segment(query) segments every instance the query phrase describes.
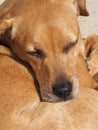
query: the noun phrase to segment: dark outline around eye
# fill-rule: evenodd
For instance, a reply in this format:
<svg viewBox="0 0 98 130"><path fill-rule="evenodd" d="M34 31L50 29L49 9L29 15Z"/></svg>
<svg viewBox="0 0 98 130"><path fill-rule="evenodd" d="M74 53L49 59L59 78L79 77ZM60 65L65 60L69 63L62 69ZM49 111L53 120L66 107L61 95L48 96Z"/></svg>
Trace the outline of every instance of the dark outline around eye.
<svg viewBox="0 0 98 130"><path fill-rule="evenodd" d="M38 58L42 59L44 56L40 50L36 49L34 51L26 52L28 54L32 56L34 56Z"/></svg>
<svg viewBox="0 0 98 130"><path fill-rule="evenodd" d="M75 41L70 43L64 47L63 52L69 53L68 52L69 50L75 46L78 41L78 39Z"/></svg>

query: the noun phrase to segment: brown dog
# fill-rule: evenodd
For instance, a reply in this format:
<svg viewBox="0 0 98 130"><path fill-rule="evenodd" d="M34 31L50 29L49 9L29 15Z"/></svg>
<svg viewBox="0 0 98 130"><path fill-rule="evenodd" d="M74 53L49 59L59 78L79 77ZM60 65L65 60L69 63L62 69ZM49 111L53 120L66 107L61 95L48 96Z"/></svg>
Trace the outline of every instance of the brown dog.
<svg viewBox="0 0 98 130"><path fill-rule="evenodd" d="M5 47L1 46L0 47L0 130L78 130L97 130L98 128L98 94L96 91L89 88L81 88L79 95L76 99L67 102L57 103L48 103L40 102L39 97L36 91L35 87L34 82L31 75L27 69L26 70L27 64L26 67L22 65L23 63L15 57L11 51Z"/></svg>
<svg viewBox="0 0 98 130"><path fill-rule="evenodd" d="M86 9L85 0L48 0L21 0L23 1L17 0L6 0L0 7L0 34L1 40L5 43L9 44L17 55L22 59L28 62L32 67L34 71L40 86L41 95L43 101L51 101L49 102L61 101L71 99L76 97L78 93L79 89L79 81L76 68L77 64L77 55L79 55L79 50L81 49L82 43L79 27L77 19L77 15L83 15L87 16L88 13ZM92 81L92 84L87 84L87 86L91 85L95 86L91 78L86 71L87 77L90 77L90 81ZM83 61L84 63L84 58ZM80 72L80 67L79 70Z"/></svg>

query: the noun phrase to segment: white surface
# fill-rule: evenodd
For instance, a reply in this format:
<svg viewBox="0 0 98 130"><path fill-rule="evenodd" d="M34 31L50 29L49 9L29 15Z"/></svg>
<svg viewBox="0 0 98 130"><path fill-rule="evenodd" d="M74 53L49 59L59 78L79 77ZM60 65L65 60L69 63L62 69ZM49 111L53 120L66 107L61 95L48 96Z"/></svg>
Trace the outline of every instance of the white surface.
<svg viewBox="0 0 98 130"><path fill-rule="evenodd" d="M87 8L89 12L90 15L87 17L80 16L79 18L80 28L82 36L83 37L87 37L88 35L97 34L98 36L98 0L87 0Z"/></svg>
<svg viewBox="0 0 98 130"><path fill-rule="evenodd" d="M0 0L0 6L2 3L6 0Z"/></svg>

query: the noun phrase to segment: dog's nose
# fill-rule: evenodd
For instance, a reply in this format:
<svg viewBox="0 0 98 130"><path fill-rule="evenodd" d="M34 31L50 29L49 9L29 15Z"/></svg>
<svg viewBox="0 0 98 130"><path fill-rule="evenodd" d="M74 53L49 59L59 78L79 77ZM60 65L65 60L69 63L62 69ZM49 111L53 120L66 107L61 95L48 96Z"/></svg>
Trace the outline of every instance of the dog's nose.
<svg viewBox="0 0 98 130"><path fill-rule="evenodd" d="M65 83L61 84L57 85L59 84L53 86L53 93L57 96L63 98L65 101L70 94L71 94L72 90L72 86L71 82L67 81Z"/></svg>

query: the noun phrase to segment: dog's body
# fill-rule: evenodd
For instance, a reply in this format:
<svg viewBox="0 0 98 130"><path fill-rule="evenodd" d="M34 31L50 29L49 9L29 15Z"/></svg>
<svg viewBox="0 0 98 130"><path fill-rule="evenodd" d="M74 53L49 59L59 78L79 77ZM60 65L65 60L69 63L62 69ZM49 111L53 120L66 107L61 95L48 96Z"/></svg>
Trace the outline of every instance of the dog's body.
<svg viewBox="0 0 98 130"><path fill-rule="evenodd" d="M32 67L35 73L37 79L40 86L41 96L43 101L51 101L49 102L61 101L75 98L77 96L79 89L79 81L77 73L78 64L79 64L77 56L79 55L80 50L83 50L83 46L78 23L77 15L88 15L85 5L85 0L62 0L64 1L58 0L53 1L51 0L22 0L24 1L16 0L7 0L0 6L0 38L4 43L8 43L12 48L15 53L22 59L28 62ZM90 87L92 86L95 87L97 86L90 76L85 66L85 72L88 78L92 82L86 85ZM85 64L84 58L82 55L83 63ZM79 70L80 72L80 67Z"/></svg>
<svg viewBox="0 0 98 130"><path fill-rule="evenodd" d="M98 126L98 93L94 90L87 88L81 88L80 91L79 96L75 99L67 102L57 103L48 103L40 102L39 97L36 91L35 87L34 82L31 75L27 69L24 66L17 62L15 57L12 52L5 47L1 46L0 47L0 130L52 130L59 130L57 129L66 130L78 130L76 129L83 130L97 130Z"/></svg>
<svg viewBox="0 0 98 130"><path fill-rule="evenodd" d="M10 121L13 111L14 110L22 106L23 106L29 102L35 101L33 102L39 101L39 97L33 84L34 84L33 78L32 77L26 68L22 65L18 63L15 59L11 58L11 57L13 54L10 50L5 47L1 46L0 47L0 130L11 130L8 126L10 125Z"/></svg>
<svg viewBox="0 0 98 130"><path fill-rule="evenodd" d="M22 107L17 109L12 113L11 128L10 130L28 130L26 129L33 130L52 130L50 129L59 130L57 129L66 130L78 130L76 129L83 130L93 130L98 129L98 93L94 90L87 88L82 88L78 98L75 99L67 102L57 103L45 103L41 102L38 104L34 102L26 104Z"/></svg>

